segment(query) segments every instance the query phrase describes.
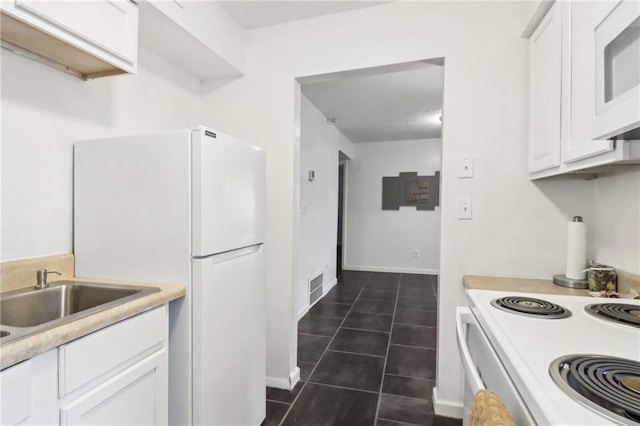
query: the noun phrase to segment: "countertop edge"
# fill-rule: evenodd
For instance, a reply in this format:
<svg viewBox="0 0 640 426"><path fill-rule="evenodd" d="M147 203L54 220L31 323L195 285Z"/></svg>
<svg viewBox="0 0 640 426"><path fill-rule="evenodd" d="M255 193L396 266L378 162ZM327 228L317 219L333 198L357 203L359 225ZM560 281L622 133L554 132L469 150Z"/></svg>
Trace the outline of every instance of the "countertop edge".
<svg viewBox="0 0 640 426"><path fill-rule="evenodd" d="M511 292L550 294L565 295L588 296L588 290L584 289L575 289L564 287L554 284L551 280L527 278L505 277L492 276L470 275L464 275L461 280L465 290L477 289L478 290L489 290Z"/></svg>
<svg viewBox="0 0 640 426"><path fill-rule="evenodd" d="M155 308L185 296L186 292L183 286L175 284L145 283L99 279L92 279L75 277L68 280L111 284L145 286L161 288L158 292L91 315L15 341L0 347L0 369L4 369L96 331L136 315Z"/></svg>

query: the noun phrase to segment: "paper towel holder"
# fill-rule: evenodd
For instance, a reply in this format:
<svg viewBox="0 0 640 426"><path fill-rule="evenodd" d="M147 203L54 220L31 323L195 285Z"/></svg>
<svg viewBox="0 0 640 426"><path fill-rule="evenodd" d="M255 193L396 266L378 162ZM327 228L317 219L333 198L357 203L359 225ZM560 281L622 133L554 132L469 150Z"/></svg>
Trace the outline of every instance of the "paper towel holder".
<svg viewBox="0 0 640 426"><path fill-rule="evenodd" d="M557 274L553 276L553 283L557 285L570 288L581 289L588 289L588 280L578 280L569 278L564 274Z"/></svg>
<svg viewBox="0 0 640 426"><path fill-rule="evenodd" d="M577 289L588 289L588 279L575 279L569 278L564 274L557 274L553 276L553 283L560 286ZM573 216L572 222L583 222L582 217L580 216Z"/></svg>

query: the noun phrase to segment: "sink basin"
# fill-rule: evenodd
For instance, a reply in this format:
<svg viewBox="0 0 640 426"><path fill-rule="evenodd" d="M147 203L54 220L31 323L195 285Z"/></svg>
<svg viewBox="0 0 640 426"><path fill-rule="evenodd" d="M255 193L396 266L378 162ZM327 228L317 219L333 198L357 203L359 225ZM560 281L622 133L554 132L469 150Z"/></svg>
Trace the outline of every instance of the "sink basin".
<svg viewBox="0 0 640 426"><path fill-rule="evenodd" d="M61 324L82 318L161 290L156 287L130 286L70 281L58 281L52 283L48 288L37 290L29 288L3 293L0 298L0 324L4 330L0 331L2 337L7 333L6 338L2 339L3 344L20 337L54 327Z"/></svg>
<svg viewBox="0 0 640 426"><path fill-rule="evenodd" d="M5 337L11 334L10 332L4 330L0 330L0 338Z"/></svg>
<svg viewBox="0 0 640 426"><path fill-rule="evenodd" d="M17 295L0 300L0 324L12 327L32 327L70 315L132 295L140 292L140 289L106 287L101 285L92 285L71 283Z"/></svg>

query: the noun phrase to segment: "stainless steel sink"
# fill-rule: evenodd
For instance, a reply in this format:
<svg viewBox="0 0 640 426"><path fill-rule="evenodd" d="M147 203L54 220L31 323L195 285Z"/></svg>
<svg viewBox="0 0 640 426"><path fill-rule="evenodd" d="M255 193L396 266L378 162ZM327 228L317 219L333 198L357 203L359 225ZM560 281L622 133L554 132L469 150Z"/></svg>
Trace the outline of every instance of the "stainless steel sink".
<svg viewBox="0 0 640 426"><path fill-rule="evenodd" d="M39 290L28 288L0 294L0 324L2 328L2 338L2 344L72 321L82 318L141 297L160 291L158 287L129 286L70 281L59 281L50 283L50 287Z"/></svg>

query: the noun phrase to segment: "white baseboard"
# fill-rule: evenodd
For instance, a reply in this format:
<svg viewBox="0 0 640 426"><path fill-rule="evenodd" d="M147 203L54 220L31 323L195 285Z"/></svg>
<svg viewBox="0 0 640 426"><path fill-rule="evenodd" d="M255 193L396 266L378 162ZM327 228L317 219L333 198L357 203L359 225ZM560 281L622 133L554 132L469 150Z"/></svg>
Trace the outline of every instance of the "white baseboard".
<svg viewBox="0 0 640 426"><path fill-rule="evenodd" d="M306 305L298 311L297 316L297 321L298 321L307 314L310 308L310 307L308 304Z"/></svg>
<svg viewBox="0 0 640 426"><path fill-rule="evenodd" d="M348 265L344 265L342 270L365 271L381 272L402 273L421 274L438 275L440 270L434 269L408 268L388 267L364 266Z"/></svg>
<svg viewBox="0 0 640 426"><path fill-rule="evenodd" d="M319 302L337 283L337 279L335 277L326 288L323 284L323 292L321 296L314 304ZM299 321L302 317L308 313L308 311L313 307L307 304L303 307L297 312L297 321Z"/></svg>
<svg viewBox="0 0 640 426"><path fill-rule="evenodd" d="M323 286L323 293L322 297L328 293L337 283L337 278L335 278L326 286L327 287Z"/></svg>
<svg viewBox="0 0 640 426"><path fill-rule="evenodd" d="M464 407L462 402L445 400L439 399L438 396L437 387L434 387L432 395L434 411L436 415L452 418L463 419Z"/></svg>
<svg viewBox="0 0 640 426"><path fill-rule="evenodd" d="M266 386L279 389L292 390L299 381L300 379L300 369L296 366L294 370L290 375L289 378L284 378L266 377Z"/></svg>

